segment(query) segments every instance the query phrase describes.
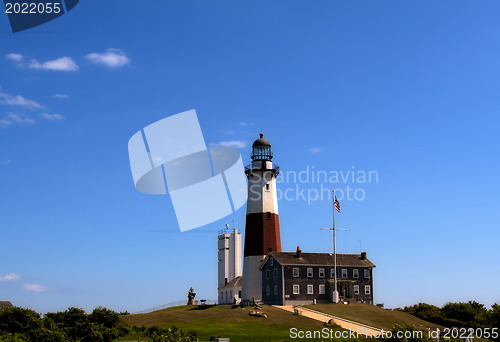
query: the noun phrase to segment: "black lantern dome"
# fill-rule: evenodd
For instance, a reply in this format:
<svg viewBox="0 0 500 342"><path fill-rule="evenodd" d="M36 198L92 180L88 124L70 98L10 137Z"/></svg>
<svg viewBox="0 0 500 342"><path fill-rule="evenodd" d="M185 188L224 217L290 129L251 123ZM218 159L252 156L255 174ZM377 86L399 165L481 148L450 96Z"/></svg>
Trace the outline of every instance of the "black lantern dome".
<svg viewBox="0 0 500 342"><path fill-rule="evenodd" d="M271 145L269 141L267 139L263 138L263 134L261 133L259 139L255 140L252 146L252 154L251 156L252 160L271 160L273 157L271 149Z"/></svg>

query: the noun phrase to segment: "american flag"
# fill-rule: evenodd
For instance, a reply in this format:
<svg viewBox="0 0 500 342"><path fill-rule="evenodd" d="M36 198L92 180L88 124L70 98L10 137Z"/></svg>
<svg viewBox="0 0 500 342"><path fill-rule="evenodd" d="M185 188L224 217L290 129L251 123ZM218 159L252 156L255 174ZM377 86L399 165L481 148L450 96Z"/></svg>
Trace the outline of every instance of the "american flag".
<svg viewBox="0 0 500 342"><path fill-rule="evenodd" d="M340 204L336 196L335 195L334 205L335 209L339 212L337 213L341 213L340 206Z"/></svg>

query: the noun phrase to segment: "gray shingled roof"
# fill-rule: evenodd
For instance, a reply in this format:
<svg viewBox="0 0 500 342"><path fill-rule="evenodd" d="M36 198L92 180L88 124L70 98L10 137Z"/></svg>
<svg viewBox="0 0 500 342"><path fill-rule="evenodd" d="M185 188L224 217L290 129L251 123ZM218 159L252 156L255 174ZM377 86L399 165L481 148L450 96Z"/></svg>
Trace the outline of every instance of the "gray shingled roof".
<svg viewBox="0 0 500 342"><path fill-rule="evenodd" d="M4 309L5 308L13 308L14 306L8 301L0 301L0 310Z"/></svg>
<svg viewBox="0 0 500 342"><path fill-rule="evenodd" d="M239 276L230 281L225 285L220 287L219 289L222 289L231 287L235 287L242 286L242 278L243 277Z"/></svg>
<svg viewBox="0 0 500 342"><path fill-rule="evenodd" d="M260 267L262 267L266 263L270 256L274 257L281 265L293 265L299 266L303 265L314 266L333 266L334 262L334 257L332 253L301 253L301 257L299 259L296 252L270 252L263 261ZM362 260L360 254L337 254L337 266L366 267L376 267L369 259Z"/></svg>

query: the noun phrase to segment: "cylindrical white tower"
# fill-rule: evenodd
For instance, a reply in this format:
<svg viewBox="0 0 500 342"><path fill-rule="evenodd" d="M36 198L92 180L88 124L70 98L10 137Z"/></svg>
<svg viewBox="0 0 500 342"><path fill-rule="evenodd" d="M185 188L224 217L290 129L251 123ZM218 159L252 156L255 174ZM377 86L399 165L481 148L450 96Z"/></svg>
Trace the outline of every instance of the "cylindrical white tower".
<svg viewBox="0 0 500 342"><path fill-rule="evenodd" d="M242 275L241 268L241 235L237 229L232 230L226 229L219 232L218 237L218 284L217 289L225 285L230 281L237 277Z"/></svg>
<svg viewBox="0 0 500 342"><path fill-rule="evenodd" d="M242 300L262 300L262 280L259 265L269 251L281 252L280 234L276 186L276 178L279 173L279 167L272 162L271 144L260 133L260 138L255 141L252 146L252 164L246 167L245 173L248 179L248 193L244 253L243 271Z"/></svg>

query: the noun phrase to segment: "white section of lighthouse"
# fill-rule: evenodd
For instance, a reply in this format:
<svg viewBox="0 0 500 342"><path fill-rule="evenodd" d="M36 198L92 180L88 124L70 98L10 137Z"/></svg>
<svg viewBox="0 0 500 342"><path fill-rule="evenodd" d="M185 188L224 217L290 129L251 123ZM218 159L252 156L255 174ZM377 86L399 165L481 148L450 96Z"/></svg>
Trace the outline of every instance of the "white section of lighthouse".
<svg viewBox="0 0 500 342"><path fill-rule="evenodd" d="M262 299L262 278L259 265L269 251L281 252L281 246L276 187L276 178L279 173L279 167L272 162L271 144L260 133L260 138L255 141L252 146L252 162L245 170L248 180L248 193L244 253L243 271L242 300L256 301Z"/></svg>

